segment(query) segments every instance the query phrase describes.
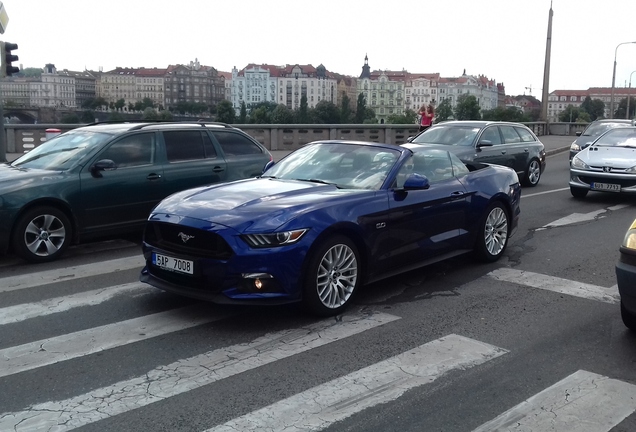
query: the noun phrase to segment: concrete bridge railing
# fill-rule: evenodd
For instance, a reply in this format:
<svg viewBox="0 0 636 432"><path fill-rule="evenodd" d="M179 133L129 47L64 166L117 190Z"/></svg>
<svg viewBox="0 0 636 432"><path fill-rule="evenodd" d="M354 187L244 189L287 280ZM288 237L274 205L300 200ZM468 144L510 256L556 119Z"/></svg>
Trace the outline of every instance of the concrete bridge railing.
<svg viewBox="0 0 636 432"><path fill-rule="evenodd" d="M246 124L244 125L235 125L263 144L268 150L294 150L309 142L327 139L336 139L381 142L398 145L405 143L408 137L415 135L418 131L418 125L396 125L386 124L380 125L356 124L344 125L340 124L286 125L266 125ZM5 130L8 153L21 153L31 150L46 140L47 136L46 129L58 129L63 132L82 126L81 124L5 124ZM570 135L574 136L577 131L582 131L587 124L577 123L552 123L534 122L525 124L529 127L538 135Z"/></svg>

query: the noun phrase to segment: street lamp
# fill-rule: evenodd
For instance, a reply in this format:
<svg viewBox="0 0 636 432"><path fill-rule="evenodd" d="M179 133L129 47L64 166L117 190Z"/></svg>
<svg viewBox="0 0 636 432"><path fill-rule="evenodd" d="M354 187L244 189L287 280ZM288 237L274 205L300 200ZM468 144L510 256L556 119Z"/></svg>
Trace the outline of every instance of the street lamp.
<svg viewBox="0 0 636 432"><path fill-rule="evenodd" d="M636 44L636 41L633 41L629 42L625 42L621 43L616 46L615 53L613 69L612 85L611 92L610 116L610 118L614 118L614 94L615 84L616 68L617 62L616 60L618 47L625 44Z"/></svg>
<svg viewBox="0 0 636 432"><path fill-rule="evenodd" d="M633 74L636 73L636 71L633 71L630 75L630 77L627 95L627 102L626 115L626 119L629 119L629 110L631 94L631 83Z"/></svg>

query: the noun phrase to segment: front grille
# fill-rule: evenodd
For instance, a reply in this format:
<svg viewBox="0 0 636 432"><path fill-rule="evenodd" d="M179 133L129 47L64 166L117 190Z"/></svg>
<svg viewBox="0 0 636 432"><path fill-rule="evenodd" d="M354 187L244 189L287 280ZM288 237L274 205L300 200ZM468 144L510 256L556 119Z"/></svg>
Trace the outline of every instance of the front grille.
<svg viewBox="0 0 636 432"><path fill-rule="evenodd" d="M166 251L198 257L204 257L222 260L230 258L234 253L226 241L218 234L185 226L160 222L149 222L146 226L144 237L145 242L151 245Z"/></svg>
<svg viewBox="0 0 636 432"><path fill-rule="evenodd" d="M605 177L583 176L579 176L580 180L588 184L595 182L602 183L619 184L623 188L636 186L636 179L631 179L609 178Z"/></svg>

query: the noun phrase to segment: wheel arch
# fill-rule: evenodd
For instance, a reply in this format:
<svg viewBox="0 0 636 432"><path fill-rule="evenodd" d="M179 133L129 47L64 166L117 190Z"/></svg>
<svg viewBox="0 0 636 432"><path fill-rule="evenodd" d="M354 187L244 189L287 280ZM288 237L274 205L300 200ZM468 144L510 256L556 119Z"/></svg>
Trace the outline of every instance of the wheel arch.
<svg viewBox="0 0 636 432"><path fill-rule="evenodd" d="M42 198L30 202L21 208L14 218L12 222L9 238L13 238L18 221L23 217L23 215L34 208L44 206L53 207L63 212L67 217L71 223L72 235L71 243L73 244L77 243L79 239L78 226L78 222L69 204L62 200L54 198ZM9 250L13 247L10 243Z"/></svg>

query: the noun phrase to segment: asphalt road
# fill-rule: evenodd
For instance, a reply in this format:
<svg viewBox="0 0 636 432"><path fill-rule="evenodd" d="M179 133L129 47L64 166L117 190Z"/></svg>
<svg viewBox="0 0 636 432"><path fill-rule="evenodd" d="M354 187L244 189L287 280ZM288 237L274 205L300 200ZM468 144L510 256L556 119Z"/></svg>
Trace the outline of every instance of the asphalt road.
<svg viewBox="0 0 636 432"><path fill-rule="evenodd" d="M551 155L539 186L522 190L521 221L502 260L492 264L479 264L467 255L367 286L351 309L339 319L317 320L292 307L260 308L230 308L179 298L138 284L140 246L131 240L115 240L74 247L61 261L32 267L11 256L0 257L0 389L0 430L40 431L56 425L58 431L82 427L82 431L245 431L249 430L402 431L636 431L636 336L625 329L620 318L614 269L622 236L636 215L636 199L609 194L590 193L585 200L573 200L567 187L568 153Z"/></svg>

